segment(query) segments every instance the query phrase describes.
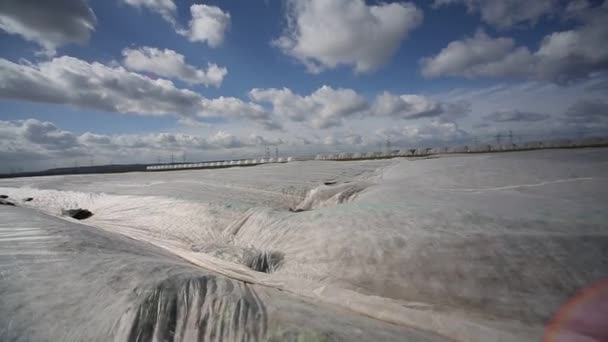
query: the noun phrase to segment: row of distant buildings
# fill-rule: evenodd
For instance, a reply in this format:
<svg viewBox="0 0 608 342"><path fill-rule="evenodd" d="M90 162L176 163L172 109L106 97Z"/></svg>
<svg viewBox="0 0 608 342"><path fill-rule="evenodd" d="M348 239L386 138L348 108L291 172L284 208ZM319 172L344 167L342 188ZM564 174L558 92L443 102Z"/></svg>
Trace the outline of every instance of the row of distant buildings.
<svg viewBox="0 0 608 342"><path fill-rule="evenodd" d="M403 157L421 157L442 154L467 153L482 153L516 151L558 148L569 148L592 147L608 146L608 138L586 138L576 140L566 139L543 141L536 141L521 143L467 145L448 147L417 148L407 149L396 149L388 151L362 152L347 152L323 154L319 154L312 158L298 158L298 160L312 159L319 160L358 160ZM146 171L163 171L187 169L208 169L234 167L251 166L275 163L285 163L295 161L293 157L281 158L283 157L273 158L245 159L204 162L176 163L150 165L146 166Z"/></svg>
<svg viewBox="0 0 608 342"><path fill-rule="evenodd" d="M481 153L500 152L530 150L558 148L568 148L597 147L608 146L608 137L595 137L575 140L568 139L564 139L545 141L535 141L518 144L513 143L503 144L496 144L466 145L450 147L442 147L401 149L379 152L380 151L362 153L364 152L349 153L349 152L322 154L317 155L314 160L347 160L370 159L401 157L417 157L441 154L462 153Z"/></svg>
<svg viewBox="0 0 608 342"><path fill-rule="evenodd" d="M218 161L210 162L188 163L167 164L153 165L146 166L146 171L164 171L182 169L200 169L221 168L239 166L251 166L272 163L285 163L293 161L293 157L284 158L280 157L278 158L243 159L237 160Z"/></svg>

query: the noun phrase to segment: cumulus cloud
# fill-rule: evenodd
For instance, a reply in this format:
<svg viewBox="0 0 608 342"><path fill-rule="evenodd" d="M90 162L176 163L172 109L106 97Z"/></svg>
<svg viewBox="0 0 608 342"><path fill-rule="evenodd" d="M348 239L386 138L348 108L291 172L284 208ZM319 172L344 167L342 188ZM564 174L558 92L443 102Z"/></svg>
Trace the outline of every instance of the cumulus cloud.
<svg viewBox="0 0 608 342"><path fill-rule="evenodd" d="M380 129L375 132L377 142L383 143L385 139L389 139L394 146L406 146L412 144L431 144L451 142L455 143L469 138L469 134L459 128L457 124L453 122L445 122L438 120L432 120L428 122L409 125L392 127L393 128Z"/></svg>
<svg viewBox="0 0 608 342"><path fill-rule="evenodd" d="M83 159L83 164L88 164L91 158L97 158L98 162L111 160L130 163L137 161L154 162L159 155L167 156L172 153L179 155L183 153L200 156L210 153L221 156L226 150L237 149L255 149L259 145L282 143L280 139L264 137L257 135L240 137L224 130L221 130L204 135L197 135L167 132L140 134L108 135L87 132L79 135L59 128L55 124L34 119L27 120L5 121L0 120L0 156L9 164L1 165L5 171L10 171L7 167L26 164L35 164L42 168L52 167L50 160L61 163L65 166L73 165L74 160Z"/></svg>
<svg viewBox="0 0 608 342"><path fill-rule="evenodd" d="M193 115L201 112L201 97L197 93L184 89L179 89L170 81L162 79L153 79L128 71L121 67L110 67L97 62L90 63L73 57L64 56L36 64L17 64L0 58L0 97L36 102L74 105L80 107L112 112L143 114L148 115L176 114Z"/></svg>
<svg viewBox="0 0 608 342"><path fill-rule="evenodd" d="M550 118L550 115L541 113L523 111L515 110L510 110L508 111L498 111L484 117L485 120L502 123L507 122L533 122L542 121Z"/></svg>
<svg viewBox="0 0 608 342"><path fill-rule="evenodd" d="M536 0L532 1L526 0L434 0L434 6L439 7L443 5L454 4L465 4L469 13L479 13L484 22L500 29L504 29L526 23L535 24L540 17L552 13L559 3L559 0Z"/></svg>
<svg viewBox="0 0 608 342"><path fill-rule="evenodd" d="M533 56L526 47L516 47L514 40L510 38L492 38L482 31L478 31L474 36L451 42L434 57L424 58L422 62L423 67L422 72L425 77L450 76L462 76L470 78L481 77L523 76L530 75L535 71L532 62Z"/></svg>
<svg viewBox="0 0 608 342"><path fill-rule="evenodd" d="M468 115L471 109L470 104L464 101L451 103L441 102L425 96L417 95L396 95L385 92L376 97L373 106L373 112L375 115L393 117L404 119L434 118L438 117L446 121L450 121Z"/></svg>
<svg viewBox="0 0 608 342"><path fill-rule="evenodd" d="M343 139L346 144L352 146L358 145L362 145L364 142L364 140L362 136L358 134L348 134L350 135L346 135Z"/></svg>
<svg viewBox="0 0 608 342"><path fill-rule="evenodd" d="M3 161L3 166L5 171L9 171L8 167L22 166L24 161L37 162L43 162L52 158L63 157L76 157L85 155L85 151L79 148L77 136L70 132L64 131L53 124L48 122L44 122L34 119L10 121L0 121L0 157Z"/></svg>
<svg viewBox="0 0 608 342"><path fill-rule="evenodd" d="M124 58L123 63L128 69L135 71L152 73L162 77L179 79L190 84L203 84L207 86L211 86L219 87L227 73L227 69L211 63L208 64L207 70L197 68L186 63L183 55L169 49L163 50L151 47L142 47L138 49L126 48L122 52Z"/></svg>
<svg viewBox="0 0 608 342"><path fill-rule="evenodd" d="M283 118L296 123L303 123L308 126L317 129L325 129L342 126L349 119L383 118L394 119L415 119L434 118L444 121L452 121L467 116L471 111L471 104L466 101L441 101L425 96L409 94L397 95L387 92L380 93L372 103L352 89L338 88L337 89L324 85L308 95L298 95L288 88L278 89L274 88L264 89L257 88L250 91L249 95L252 100L259 103L270 104L270 109L276 117Z"/></svg>
<svg viewBox="0 0 608 342"><path fill-rule="evenodd" d="M8 33L19 35L25 39L36 43L43 47L46 53L51 55L55 54L56 48L72 43L84 44L88 41L97 21L93 12L85 0L59 0L49 1L27 0L2 0L0 4L0 29Z"/></svg>
<svg viewBox="0 0 608 342"><path fill-rule="evenodd" d="M173 0L122 0L125 4L138 8L145 8L161 15L165 20L171 24L177 33L188 38L191 42L201 42L206 43L211 47L218 47L223 43L226 32L230 29L231 17L229 13L223 11L220 7L201 4L193 4L190 8L191 19L188 24L188 28L183 28L177 21L176 16L177 12L177 8Z"/></svg>
<svg viewBox="0 0 608 342"><path fill-rule="evenodd" d="M37 144L51 150L60 150L72 148L76 142L76 136L69 132L61 130L53 124L49 122L42 122L31 119L23 121L22 128L23 137L29 141L29 142Z"/></svg>
<svg viewBox="0 0 608 342"><path fill-rule="evenodd" d="M234 135L228 132L224 131L219 131L214 134L210 136L208 140L211 144L225 148L236 148L244 146L243 142Z"/></svg>
<svg viewBox="0 0 608 342"><path fill-rule="evenodd" d="M479 30L474 36L451 42L435 56L424 58L421 62L423 75L427 77L450 76L462 76L470 78L483 77L504 77L540 80L563 84L590 77L593 73L606 70L608 66L608 25L604 25L608 20L608 2L600 7L579 10L572 14L574 20L582 22L580 26L571 30L552 33L544 38L535 52L530 51L527 47L517 46L512 38L493 38Z"/></svg>
<svg viewBox="0 0 608 342"><path fill-rule="evenodd" d="M248 145L263 146L276 145L280 145L285 143L282 138L276 137L267 137L254 133L252 133L247 139ZM297 138L289 142L293 143L299 140Z"/></svg>
<svg viewBox="0 0 608 342"><path fill-rule="evenodd" d="M583 25L575 29L553 33L545 37L535 55L537 59L538 73L538 78L554 80L559 83L566 83L574 79L584 78L595 72L608 69L608 23L608 2L604 2L603 6L596 8L590 8L575 15L575 19L583 21Z"/></svg>
<svg viewBox="0 0 608 342"><path fill-rule="evenodd" d="M305 65L310 72L316 73L342 65L352 66L356 72L370 72L382 66L393 56L408 33L422 22L422 11L411 3L381 3L377 5L367 5L364 0L337 0L333 1L315 0L296 1L292 0L287 3L287 26L282 35L272 42L286 54L293 57Z"/></svg>
<svg viewBox="0 0 608 342"><path fill-rule="evenodd" d="M126 4L138 8L145 8L159 14L167 21L172 24L175 24L175 17L177 10L177 8L173 1L174 0L121 0Z"/></svg>
<svg viewBox="0 0 608 342"><path fill-rule="evenodd" d="M193 4L190 8L192 18L189 23L189 28L186 30L178 30L179 33L185 36L192 42L205 42L211 47L217 47L223 43L225 34L230 27L231 17L229 13L223 11L218 7L199 4Z"/></svg>
<svg viewBox="0 0 608 342"><path fill-rule="evenodd" d="M223 116L231 118L239 118L256 122L261 125L267 130L281 130L282 126L280 122L278 122L273 114L267 111L261 105L242 101L238 98L230 97L221 97L203 100L203 106L204 112L213 116Z"/></svg>
<svg viewBox="0 0 608 342"><path fill-rule="evenodd" d="M25 145L38 145L41 149L50 151L65 150L69 150L73 148L77 140L75 135L71 133L60 129L50 122L44 122L34 119L27 119L14 122L6 121L2 121L2 129L0 134L6 138L7 130L11 130L9 137L16 140Z"/></svg>
<svg viewBox="0 0 608 342"><path fill-rule="evenodd" d="M90 63L73 57L64 56L36 64L17 64L0 58L0 98L6 98L34 102L71 105L79 107L110 112L127 113L143 115L175 115L183 117L217 117L225 119L243 119L257 122L267 128L276 129L280 126L270 113L264 111L261 106L230 97L208 99L191 90L177 88L171 81L164 79L153 79L127 70L119 66L109 66L96 62Z"/></svg>
<svg viewBox="0 0 608 342"><path fill-rule="evenodd" d="M308 122L313 128L327 128L341 125L344 119L360 115L365 114L369 106L365 99L354 91L350 89L334 88L324 85L309 95L303 96L293 93L289 88L277 89L273 88L267 89L254 89L250 92L250 96L254 101L261 102L266 102L272 104L272 111L278 116L286 118L296 122Z"/></svg>

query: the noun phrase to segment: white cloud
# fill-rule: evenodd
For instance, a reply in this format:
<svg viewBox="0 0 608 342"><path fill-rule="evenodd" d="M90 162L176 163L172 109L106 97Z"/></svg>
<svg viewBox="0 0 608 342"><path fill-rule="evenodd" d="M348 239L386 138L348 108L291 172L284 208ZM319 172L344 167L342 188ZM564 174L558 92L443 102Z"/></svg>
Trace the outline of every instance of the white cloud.
<svg viewBox="0 0 608 342"><path fill-rule="evenodd" d="M578 101L568 108L564 114L563 120L570 124L594 125L601 124L605 127L608 125L608 101L597 99L583 99Z"/></svg>
<svg viewBox="0 0 608 342"><path fill-rule="evenodd" d="M43 162L52 158L63 157L75 157L84 155L84 151L78 147L78 140L76 135L61 129L49 122L44 122L34 119L26 119L28 120L8 121L0 121L0 158L3 162L4 171L9 171L8 168L21 167L25 161L34 162Z"/></svg>
<svg viewBox="0 0 608 342"><path fill-rule="evenodd" d="M219 131L209 137L208 140L211 144L225 148L235 148L244 146L243 142L234 135L228 132L224 131Z"/></svg>
<svg viewBox="0 0 608 342"><path fill-rule="evenodd" d="M480 13L482 20L487 23L499 29L504 29L526 23L535 24L542 16L550 14L555 11L559 4L559 0L459 0L434 0L434 7L451 4L464 4L470 13Z"/></svg>
<svg viewBox="0 0 608 342"><path fill-rule="evenodd" d="M550 118L550 115L541 113L532 112L516 110L510 110L506 111L498 111L484 117L485 120L487 120L501 123L506 122L533 122L546 120Z"/></svg>
<svg viewBox="0 0 608 342"><path fill-rule="evenodd" d="M402 95L396 95L386 92L377 96L373 105L373 114L380 116L386 116L404 119L440 118L444 121L450 121L468 115L471 109L469 103L465 101L446 103L424 96L408 94Z"/></svg>
<svg viewBox="0 0 608 342"><path fill-rule="evenodd" d="M194 115L201 112L201 96L189 90L176 88L172 82L164 79L153 79L128 71L121 67L110 67L97 62L90 63L73 57L64 56L36 64L16 64L0 58L0 97L11 98L28 101L48 103L67 104L104 111L148 115L178 114L185 115Z"/></svg>
<svg viewBox="0 0 608 342"><path fill-rule="evenodd" d="M532 62L533 57L528 49L524 47L516 47L513 38L492 38L482 31L478 31L474 36L451 42L434 57L426 58L422 60L423 67L422 72L425 77L450 76L462 76L470 78L481 77L523 76L532 74L534 70Z"/></svg>
<svg viewBox="0 0 608 342"><path fill-rule="evenodd" d="M439 101L427 96L410 94L396 95L386 92L379 94L372 103L352 89L339 88L335 89L325 85L308 95L298 95L288 88L252 89L249 94L251 99L256 102L270 104L271 110L277 118L285 118L289 122L302 123L307 127L315 129L325 129L343 126L346 121L352 125L355 120L361 121L368 119L413 119L436 118L442 121L452 121L467 116L471 110L471 104L466 101Z"/></svg>
<svg viewBox="0 0 608 342"><path fill-rule="evenodd" d="M544 79L554 79L561 83L566 83L573 79L583 78L594 72L608 69L608 23L608 0L601 7L591 8L576 14L577 19L583 21L583 25L575 29L553 33L545 37L535 55L538 60L538 77Z"/></svg>
<svg viewBox="0 0 608 342"><path fill-rule="evenodd" d="M526 47L517 46L512 38L492 38L480 30L474 36L451 42L435 56L422 59L422 73L427 77L449 76L480 77L501 77L531 79L548 81L560 84L566 84L578 80L588 78L594 73L606 70L608 66L608 25L604 24L608 21L608 1L603 6L580 9L571 14L573 19L583 23L579 26L571 30L552 33L544 38L536 52L532 52Z"/></svg>
<svg viewBox="0 0 608 342"><path fill-rule="evenodd" d="M207 70L197 68L186 63L184 56L172 50L166 49L163 50L150 47L142 47L138 49L125 48L122 52L124 58L123 63L129 70L148 72L167 78L175 78L191 84L203 84L207 86L211 86L219 87L227 73L227 69L211 63L208 64Z"/></svg>
<svg viewBox="0 0 608 342"><path fill-rule="evenodd" d="M363 148L373 146L375 147L375 144L369 144L376 141L372 139L366 140L362 135L358 134L351 133L345 134L335 134L335 133L326 136L314 142L317 144L321 144L331 146L340 146L344 148L349 149L353 151Z"/></svg>
<svg viewBox="0 0 608 342"><path fill-rule="evenodd" d="M280 127L271 114L264 111L261 106L230 97L222 97L214 99L208 99L191 90L177 88L171 81L163 79L153 79L127 70L119 66L113 67L96 62L90 63L73 57L64 56L36 64L17 64L0 58L0 98L7 98L33 102L71 105L79 107L111 112L145 115L175 115L183 117L219 117L227 120L242 119L256 122L269 129L276 129Z"/></svg>
<svg viewBox="0 0 608 342"><path fill-rule="evenodd" d="M168 22L171 24L177 33L186 37L192 42L201 42L206 43L211 47L218 47L223 43L226 32L229 30L231 23L231 17L229 13L223 11L220 7L201 4L193 4L190 8L191 19L187 29L182 27L177 21L176 17L177 13L177 8L173 0L121 0L125 3L136 8L146 8L159 14Z"/></svg>
<svg viewBox="0 0 608 342"><path fill-rule="evenodd" d="M305 64L308 70L315 73L342 65L353 66L356 72L370 72L382 66L393 56L408 33L422 22L423 12L410 3L383 3L369 6L362 0L306 0L300 1L292 0L288 2L286 15L288 25L282 36L275 40L274 44L286 54Z"/></svg>
<svg viewBox="0 0 608 342"><path fill-rule="evenodd" d="M225 35L230 27L231 17L229 13L223 11L218 7L199 4L193 4L190 8L192 18L189 24L189 30L180 30L177 32L187 37L191 42L205 42L211 47L217 47L223 43Z"/></svg>
<svg viewBox="0 0 608 342"><path fill-rule="evenodd" d="M175 17L177 12L177 8L173 0L121 0L125 3L131 6L138 8L146 8L161 15L165 20L172 24L175 24Z"/></svg>
<svg viewBox="0 0 608 342"><path fill-rule="evenodd" d="M223 96L213 99L207 99L203 100L203 109L206 114L213 116L225 116L231 118L238 118L256 122L261 125L267 130L280 130L282 126L271 113L265 110L260 105L243 101L233 97L224 97Z"/></svg>
<svg viewBox="0 0 608 342"><path fill-rule="evenodd" d="M434 117L441 114L442 110L438 103L420 95L403 95L399 96L384 92L377 97L374 106L374 111L377 115L390 116L394 116L406 119L413 119L425 117Z"/></svg>
<svg viewBox="0 0 608 342"><path fill-rule="evenodd" d="M41 169L57 166L73 166L76 161L81 165L88 165L93 158L96 163L107 163L111 161L115 163L156 162L159 157L166 163L172 154L177 160L181 160L182 154L186 154L190 160L221 159L234 152L240 155L259 155L259 146L284 143L280 138L256 134L246 135L236 135L225 130L211 131L194 134L160 132L156 133L109 135L87 132L79 135L59 128L55 124L34 119L7 121L0 120L0 157L3 162L0 166L0 172L6 172L16 167L23 167Z"/></svg>
<svg viewBox="0 0 608 342"><path fill-rule="evenodd" d="M56 48L72 43L84 44L88 41L97 21L92 10L84 0L62 0L46 1L24 0L2 0L0 4L0 29L8 33L20 35L25 39L36 43L43 47L48 55L54 55Z"/></svg>
<svg viewBox="0 0 608 342"><path fill-rule="evenodd" d="M322 86L310 95L306 96L302 96L294 93L288 88L278 89L273 88L269 89L254 89L250 92L250 96L254 101L271 103L273 111L277 116L287 118L292 121L298 122L302 122L306 121L312 128L327 128L335 126L340 126L345 118L358 116L366 113L368 105L365 99L354 91L350 89L334 89L328 86Z"/></svg>
<svg viewBox="0 0 608 342"><path fill-rule="evenodd" d="M460 128L479 135L480 140L496 133L506 134L506 130L511 130L517 135L525 135L523 139L550 139L557 136L575 138L580 130L564 125L564 122L584 122L585 118L579 118L568 120L564 117L565 108L577 108L570 112L584 112L588 115L579 114L570 116L595 116L589 113L600 113L596 110L588 110L592 106L573 106L579 102L594 103L604 95L606 88L601 86L606 84L606 75L595 75L590 78L570 85L566 87L551 83L536 81L500 84L482 88L468 88L456 89L444 94L435 94L434 97L444 102L458 102L465 101L472 104L471 114L457 121ZM588 134L593 133L584 126L581 132ZM589 122L598 120L592 117ZM586 110L577 110L581 108L586 108Z"/></svg>
<svg viewBox="0 0 608 342"><path fill-rule="evenodd" d="M247 138L248 144L258 146L279 145L283 144L284 143L283 139L276 137L265 137L255 133L253 133ZM295 141L291 141L292 145Z"/></svg>
<svg viewBox="0 0 608 342"><path fill-rule="evenodd" d="M0 156L10 158L5 160L21 163L26 161L47 160L53 158L58 160L65 159L71 160L68 165L72 165L71 158L83 158L88 161L89 156L107 160L114 157L126 162L132 162L146 156L152 159L147 162L152 162L160 154L185 152L192 155L198 153L255 147L260 145L260 139L267 142L267 138L238 137L233 134L223 130L203 135L195 135L180 133L158 133L115 135L105 135L88 132L78 135L61 129L52 123L33 119L6 121L0 120Z"/></svg>
<svg viewBox="0 0 608 342"><path fill-rule="evenodd" d="M431 145L448 142L453 143L461 141L469 138L469 134L459 128L457 124L453 122L443 122L439 120L433 120L428 122L382 129L376 130L376 143L384 143L387 138L395 146L401 146L425 144Z"/></svg>

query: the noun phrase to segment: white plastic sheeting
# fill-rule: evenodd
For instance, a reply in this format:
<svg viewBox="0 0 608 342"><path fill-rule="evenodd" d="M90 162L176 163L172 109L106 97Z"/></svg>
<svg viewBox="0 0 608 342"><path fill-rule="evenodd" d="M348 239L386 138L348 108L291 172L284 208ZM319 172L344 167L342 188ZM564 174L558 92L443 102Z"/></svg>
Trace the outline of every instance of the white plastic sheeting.
<svg viewBox="0 0 608 342"><path fill-rule="evenodd" d="M299 162L261 167L203 170L174 173L136 173L105 175L73 176L43 177L0 181L0 193L16 199L34 197L20 205L57 215L63 207L84 207L95 213L85 224L147 242L170 254L186 260L210 275L228 278L237 298L248 298L245 282L256 288L256 301L267 309L266 328L255 328L249 319L230 324L213 317L214 326L230 326L231 333L246 332L265 339L273 324L289 331L318 318L327 324L311 328L313 336L341 340L389 340L395 336L375 324L393 323L393 329L405 329L397 340L424 341L440 336L457 341L539 341L546 323L569 296L608 273L605 203L608 197L608 149L483 154L410 161L405 159L331 162ZM179 307L191 307L202 286L198 281L171 282L180 272L171 267L148 280L142 275L131 281L128 274L148 274L148 265L139 270L139 263L155 266L148 256L126 264L127 255L105 265L117 251L110 248L102 259L96 253L110 244L89 238L91 248L63 247L83 254L53 264L57 258L44 257L45 266L27 266L44 281L35 281L9 276L9 287L0 287L0 298L11 298L0 310L0 329L19 318L30 328L59 324L62 329L30 329L52 333L53 340L92 340L124 314L124 331L132 331L138 316L155 323L163 321L146 315L174 304L171 293L182 294L184 286L193 289ZM269 274L250 270L251 253L282 253L281 266ZM134 287L152 289L152 297L134 297L154 304L151 311L120 299ZM9 223L6 227L40 227L57 226L24 211L12 220L26 222L21 226ZM50 321L62 298L73 305L58 324ZM22 251L56 252L57 248L40 248L39 242L56 233L47 231ZM41 316L33 316L29 304L35 298L43 298ZM307 315L288 309L300 300L312 306ZM0 252L17 254L12 237L4 235L8 244L0 245ZM63 293L102 293L82 301ZM223 297L224 285L212 285L216 290L209 298ZM125 292L116 293L108 279L114 279ZM426 333L414 336L404 327L413 327ZM149 255L136 248L125 248L136 255ZM287 204L294 203L299 212L289 212ZM92 329L78 335L80 325ZM87 274L94 286L85 281L81 274ZM363 335L343 337L357 330ZM57 292L47 299L39 294ZM0 259L11 266L12 258ZM364 335L385 332L386 336Z"/></svg>
<svg viewBox="0 0 608 342"><path fill-rule="evenodd" d="M35 212L29 209L0 207L0 268L2 275L0 286L0 340L6 341L305 341L335 339L350 341L402 341L404 337L414 341L445 341L440 336L386 323L317 303L269 286L262 286L220 275L189 262L161 248L98 229ZM353 331L353 325L363 330Z"/></svg>

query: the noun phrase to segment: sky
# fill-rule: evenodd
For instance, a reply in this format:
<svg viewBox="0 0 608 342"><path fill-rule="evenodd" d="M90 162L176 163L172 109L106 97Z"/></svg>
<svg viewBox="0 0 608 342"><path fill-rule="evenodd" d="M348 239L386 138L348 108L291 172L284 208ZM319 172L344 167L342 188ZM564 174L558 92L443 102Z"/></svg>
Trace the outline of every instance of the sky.
<svg viewBox="0 0 608 342"><path fill-rule="evenodd" d="M40 170L45 168L112 163L154 163L175 160L199 161L262 156L267 145L284 156L346 151L371 151L384 148L389 141L391 148L460 145L496 141L497 136L505 143L511 133L515 142L554 138L574 138L608 134L608 1L574 0L430 0L408 1L323 0L235 0L213 1L162 0L3 0L0 4L0 172Z"/></svg>

